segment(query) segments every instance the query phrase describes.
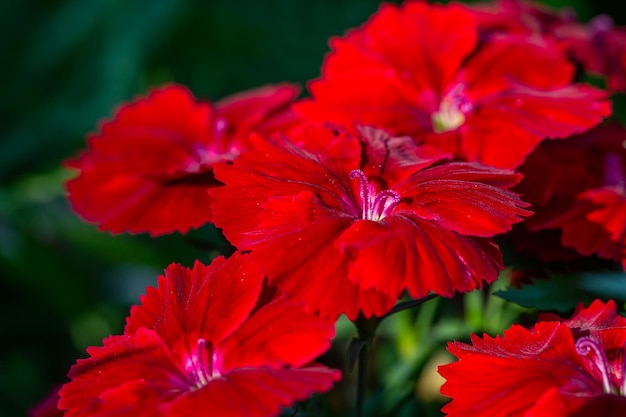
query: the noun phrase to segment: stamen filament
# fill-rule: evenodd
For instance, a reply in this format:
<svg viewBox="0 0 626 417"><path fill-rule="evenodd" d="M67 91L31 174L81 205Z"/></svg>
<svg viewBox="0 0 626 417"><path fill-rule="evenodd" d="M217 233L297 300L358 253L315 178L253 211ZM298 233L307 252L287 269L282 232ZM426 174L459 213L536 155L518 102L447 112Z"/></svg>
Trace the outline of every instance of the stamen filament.
<svg viewBox="0 0 626 417"><path fill-rule="evenodd" d="M622 384L620 394L626 397L626 343L622 348Z"/></svg>
<svg viewBox="0 0 626 417"><path fill-rule="evenodd" d="M398 195L395 191L389 190L384 190L377 195L373 203L372 208L372 212L367 215L373 217L377 216L380 217L401 200Z"/></svg>
<svg viewBox="0 0 626 417"><path fill-rule="evenodd" d="M391 213L392 209L400 202L400 197L397 192L390 190L384 190L378 193L374 187L370 184L368 179L364 172L360 170L354 170L350 172L350 179L357 179L359 183L359 195L361 202L361 218L365 220L379 221Z"/></svg>
<svg viewBox="0 0 626 417"><path fill-rule="evenodd" d="M362 218L365 219L367 215L370 211L370 200L369 196L370 192L370 188L368 179L364 172L360 170L352 170L350 173L350 179L357 179L359 184L359 195L361 200L362 212Z"/></svg>

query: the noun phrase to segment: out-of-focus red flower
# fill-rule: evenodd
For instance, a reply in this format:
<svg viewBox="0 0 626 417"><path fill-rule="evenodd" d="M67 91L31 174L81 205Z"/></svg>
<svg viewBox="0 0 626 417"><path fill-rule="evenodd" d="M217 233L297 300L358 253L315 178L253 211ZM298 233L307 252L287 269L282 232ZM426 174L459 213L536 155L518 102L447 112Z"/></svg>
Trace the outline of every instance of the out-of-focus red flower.
<svg viewBox="0 0 626 417"><path fill-rule="evenodd" d="M510 34L499 34L479 42L480 31L475 13L460 5L429 5L425 2L407 2L401 6L385 5L362 27L331 41L332 52L326 57L321 78L308 84L312 97L295 105L295 110L314 122L331 122L347 125L354 122L385 129L393 134L412 136L416 141L434 145L463 159L503 168L516 168L544 138L561 138L587 130L611 114L611 106L604 92L583 84L573 85L574 67L567 59L559 46L545 37Z"/></svg>
<svg viewBox="0 0 626 417"><path fill-rule="evenodd" d="M448 416L479 417L513 416L530 417L622 417L626 408L626 319L617 314L615 302L610 301L606 304L596 301L587 308L580 306L570 320L540 321L530 331L516 324L505 331L503 337L471 336L472 344L453 342L448 345L448 350L460 359L456 362L439 368L441 375L448 380L441 389L442 394L451 397L452 401L442 409Z"/></svg>
<svg viewBox="0 0 626 417"><path fill-rule="evenodd" d="M536 232L548 229L558 229L562 230L561 243L587 256L594 254L623 263L626 259L626 150L623 145L626 140L626 130L617 123L612 123L594 129L581 135L563 141L545 142L534 152L520 168L525 177L516 190L522 193L525 199L533 205L536 214L520 227Z"/></svg>
<svg viewBox="0 0 626 417"><path fill-rule="evenodd" d="M288 131L298 123L297 117L288 109L298 92L295 86L284 84L263 87L227 98L212 106L208 103L197 101L187 89L178 85L170 85L151 92L148 96L122 106L111 121L103 123L99 132L88 137L88 149L74 159L67 162L68 166L78 170L78 176L67 182L69 199L75 211L88 221L97 223L100 229L114 233L149 233L154 236L176 231L184 233L210 221L208 189L219 184L212 174L212 163L230 161L246 146L248 134L253 131L267 133L277 130Z"/></svg>
<svg viewBox="0 0 626 417"><path fill-rule="evenodd" d="M626 189L622 186L589 190L579 195L577 203L551 223L546 224L546 227L560 227L563 231L562 243L566 246L572 247L585 256L596 254L600 257L620 262L626 267Z"/></svg>
<svg viewBox="0 0 626 417"><path fill-rule="evenodd" d="M606 77L607 88L612 91L626 92L626 27L620 26L616 27L611 17L606 15L598 15L587 25L580 25L566 27L561 30L560 36L575 60L581 64L586 72Z"/></svg>
<svg viewBox="0 0 626 417"><path fill-rule="evenodd" d="M557 10L538 3L519 0L501 0L496 2L475 4L469 7L476 15L481 34L486 37L504 33L529 36L546 36L557 42L566 54L583 68L585 72L605 77L608 90L622 92L626 91L626 28L614 25L612 18L607 15L598 15L587 24L577 21L574 11L568 8Z"/></svg>
<svg viewBox="0 0 626 417"><path fill-rule="evenodd" d="M318 127L300 131L289 139L278 134L269 139L255 137L248 152L243 153L233 164L216 164L215 177L227 185L209 191L218 200L213 206L215 223L239 250L251 251L273 283L281 288L292 298L304 301L314 310L331 317L344 313L353 320L360 312L367 316L385 314L405 288L414 298L422 297L432 292L451 297L455 291L470 291L496 279L502 264L500 251L491 237L507 230L529 212L525 210L526 204L507 189L519 181L519 174L471 163L436 163L447 157L434 148L417 146L409 137L392 137L379 130L364 128L359 136Z"/></svg>
<svg viewBox="0 0 626 417"><path fill-rule="evenodd" d="M497 0L493 1L476 3L466 6L475 14L480 32L484 35L491 35L501 33L506 33L530 36L537 35L554 37L563 28L578 24L574 10L570 8L556 9L537 2L522 0Z"/></svg>
<svg viewBox="0 0 626 417"><path fill-rule="evenodd" d="M267 301L261 294L263 275L249 257L236 254L227 260L216 258L209 267L197 262L191 270L175 264L170 265L159 279L158 288L149 288L140 305L133 307L123 335L107 337L101 347L88 347L89 358L77 361L68 374L72 380L61 389L59 407L66 410L66 417L127 416L137 417L196 416L202 410L216 417L248 416L261 417L278 415L280 408L306 398L314 393L328 390L340 377L340 372L308 363L326 351L334 334L334 324L305 312L303 308L280 297Z"/></svg>

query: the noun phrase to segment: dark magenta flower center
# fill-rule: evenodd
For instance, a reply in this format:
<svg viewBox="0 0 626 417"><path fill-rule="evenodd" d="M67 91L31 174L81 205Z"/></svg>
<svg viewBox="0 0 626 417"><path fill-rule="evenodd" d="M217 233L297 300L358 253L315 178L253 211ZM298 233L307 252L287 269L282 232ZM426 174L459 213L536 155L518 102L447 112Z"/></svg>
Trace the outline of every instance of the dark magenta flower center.
<svg viewBox="0 0 626 417"><path fill-rule="evenodd" d="M214 368L214 351L212 343L203 339L199 339L196 348L196 352L191 354L187 359L185 363L185 368L188 373L195 388L200 388L207 385L210 380L220 375L218 371Z"/></svg>
<svg viewBox="0 0 626 417"><path fill-rule="evenodd" d="M360 217L365 220L378 221L391 214L394 208L400 200L398 193L392 190L385 190L378 192L375 186L371 184L363 171L359 170L353 170L350 174L350 179L357 179L359 183L359 194L361 202L360 212L361 211Z"/></svg>
<svg viewBox="0 0 626 417"><path fill-rule="evenodd" d="M612 366L608 359L605 351L601 344L589 337L583 337L576 341L575 347L578 354L589 359L601 376L603 392L607 394L626 396L626 346L623 347Z"/></svg>

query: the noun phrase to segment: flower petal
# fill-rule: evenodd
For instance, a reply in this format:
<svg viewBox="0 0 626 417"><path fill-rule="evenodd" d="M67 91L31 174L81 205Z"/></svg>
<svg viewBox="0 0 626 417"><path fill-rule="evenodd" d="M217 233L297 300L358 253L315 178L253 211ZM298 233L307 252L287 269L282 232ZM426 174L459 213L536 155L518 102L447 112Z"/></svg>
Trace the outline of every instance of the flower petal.
<svg viewBox="0 0 626 417"><path fill-rule="evenodd" d="M168 348L154 331L142 328L137 330L133 336L110 336L103 341L103 347L88 347L89 358L77 361L68 374L72 381L64 385L60 391L59 409L66 409L65 417L84 417L98 415L109 415L106 410L125 408L131 413L143 410L142 416L154 416L158 401L166 401L176 396L176 391L187 385L177 365Z"/></svg>
<svg viewBox="0 0 626 417"><path fill-rule="evenodd" d="M215 103L216 117L220 118L226 124L222 128L226 130L225 134L246 143L250 132L256 132L266 134L279 131L285 133L289 131L301 122L294 112L290 110L290 106L300 92L298 85L283 83L275 85L268 85L231 95Z"/></svg>
<svg viewBox="0 0 626 417"><path fill-rule="evenodd" d="M622 417L626 408L626 397L607 394L600 394L592 396L586 395L579 395L563 392L555 388L547 391L537 402L523 417Z"/></svg>
<svg viewBox="0 0 626 417"><path fill-rule="evenodd" d="M442 410L450 417L458 416L469 417L523 416L548 390L574 383L581 392L597 392L598 387L596 383L584 370L584 365L581 358L577 353L571 333L566 325L555 322L539 322L531 332L516 324L506 331L502 337L491 338L485 335L484 339L472 335L472 345L457 342L449 343L448 350L457 357L460 361L439 367L439 373L448 380L441 388L441 394L454 398Z"/></svg>
<svg viewBox="0 0 626 417"><path fill-rule="evenodd" d="M149 287L146 295L141 298L141 305L133 307L125 329L125 334L131 335L144 326L155 331L171 349L181 352L195 352L197 341L201 338L214 344L220 342L244 322L255 306L261 290L263 274L247 255L235 254L225 261L223 257L215 258L209 266L205 266L197 260L192 270L176 264L170 265L159 279L158 288Z"/></svg>
<svg viewBox="0 0 626 417"><path fill-rule="evenodd" d="M239 370L231 373L226 377L213 380L209 385L180 397L177 400L160 407L161 416L171 416L190 417L197 416L199 410L210 410L211 417L230 417L235 416L258 417L267 417L276 416L279 412L281 407L286 407L297 401L304 400L313 394L328 391L341 376L340 372L323 367L309 367L300 369L280 369L276 370L262 369Z"/></svg>
<svg viewBox="0 0 626 417"><path fill-rule="evenodd" d="M605 93L590 87L581 85L543 91L518 87L484 99L477 106L476 111L467 116L466 124L462 128L463 137L462 150L464 157L470 161L476 161L496 167L513 169L520 165L531 151L545 138L563 138L589 129L611 114L611 106Z"/></svg>
<svg viewBox="0 0 626 417"><path fill-rule="evenodd" d="M257 367L265 367L275 369L288 365L296 367L304 366L327 351L334 334L334 323L306 312L302 303L297 304L285 298L281 297L260 308L250 318L234 331L219 349L223 359L220 369L225 373L234 368Z"/></svg>
<svg viewBox="0 0 626 417"><path fill-rule="evenodd" d="M626 222L623 218L626 211L622 196L614 196L614 191L604 189L592 189L580 194L579 201L559 215L541 224L542 227L551 228L559 228L563 229L562 242L564 246L573 248L582 254L588 256L595 254L603 258L619 261L626 259ZM603 221L614 227L613 234L606 227ZM613 240L614 237L622 240Z"/></svg>
<svg viewBox="0 0 626 417"><path fill-rule="evenodd" d="M512 224L521 221L521 216L528 216L531 212L524 209L529 205L520 200L517 195L504 187L510 187L518 182L522 176L511 171L499 170L474 164L450 163L429 168L411 176L405 181L394 188L403 198L397 210L409 210L420 218L438 223L442 227L466 235L489 237L510 230Z"/></svg>
<svg viewBox="0 0 626 417"><path fill-rule="evenodd" d="M575 69L574 65L565 57L562 50L555 44L542 37L532 37L508 34L490 37L488 41L483 44L465 65L465 79L468 85L469 94L475 101L488 95L508 89L512 83L519 84L539 89L551 89L565 87L573 81ZM539 66L543 71L536 71Z"/></svg>
<svg viewBox="0 0 626 417"><path fill-rule="evenodd" d="M401 291L406 288L415 299L425 296L432 291L443 296L452 296L455 291L464 292L480 288L483 282L491 282L496 279L503 266L497 245L490 239L463 236L430 222L411 216L398 215L389 217L380 222L362 221L355 223L336 241L350 260L350 278L363 289L373 289L394 297Z"/></svg>

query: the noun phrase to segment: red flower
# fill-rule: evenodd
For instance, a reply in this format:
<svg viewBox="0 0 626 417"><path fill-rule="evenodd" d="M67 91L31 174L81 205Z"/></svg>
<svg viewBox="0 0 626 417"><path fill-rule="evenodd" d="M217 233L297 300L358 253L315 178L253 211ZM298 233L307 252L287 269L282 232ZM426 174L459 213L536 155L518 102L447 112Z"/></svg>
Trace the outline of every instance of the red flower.
<svg viewBox="0 0 626 417"><path fill-rule="evenodd" d="M181 86L171 85L152 92L146 97L121 107L112 121L103 123L100 133L88 136L88 150L69 162L68 166L79 170L79 175L66 184L73 209L88 221L98 223L100 229L116 233L128 232L135 233L149 232L153 236L177 231L184 233L210 221L210 198L205 190L218 185L212 174L212 163L232 160L245 146L250 131L268 132L281 128L289 129L297 120L287 109L298 90L291 85L268 86L237 95L217 103L214 109L207 103L197 102L189 91Z"/></svg>
<svg viewBox="0 0 626 417"><path fill-rule="evenodd" d="M61 389L59 407L66 410L66 417L126 416L141 417L174 416L196 416L199 410L210 410L210 416L221 417L243 416L258 417L277 415L281 407L306 398L313 393L328 390L340 376L339 372L320 366L305 365L327 350L334 333L333 324L308 314L299 306L280 298L267 302L260 295L264 276L247 256L235 255L227 260L217 257L209 267L197 262L191 270L172 263L159 280L158 288L149 288L140 305L132 308L123 336L109 336L101 347L88 348L89 358L77 361L68 374L72 380Z"/></svg>
<svg viewBox="0 0 626 417"><path fill-rule="evenodd" d="M586 72L605 77L607 88L612 91L626 92L626 26L615 27L612 18L606 15L598 15L587 25L581 24L566 26L556 34L562 38L562 42L576 61L580 63Z"/></svg>
<svg viewBox="0 0 626 417"><path fill-rule="evenodd" d="M476 15L481 33L489 35L500 33L512 33L530 36L536 35L547 36L556 41L570 57L576 61L586 72L606 77L607 87L610 91L626 92L626 27L615 27L612 17L605 15L595 16L588 25L584 25L576 20L574 11L569 8L558 10L536 3L518 0L501 0L495 3L471 5L471 9Z"/></svg>
<svg viewBox="0 0 626 417"><path fill-rule="evenodd" d="M227 185L209 191L218 201L212 206L216 225L222 228L225 235L240 250L250 250L272 282L295 299L304 301L314 310L331 317L344 313L354 320L360 311L366 316L385 314L401 292L406 288L413 297L422 297L432 291L450 297L456 291L470 291L496 279L502 265L500 252L491 237L507 230L529 212L523 209L526 205L507 189L519 180L519 174L468 163L447 163L431 166L446 157L433 148L416 146L409 137L394 138L374 129L363 129L362 142L348 133L336 134L325 128L312 128L293 135L291 140L278 134L269 140L254 136L249 152L244 153L232 164L216 164L215 177Z"/></svg>
<svg viewBox="0 0 626 417"><path fill-rule="evenodd" d="M623 144L626 139L626 129L614 123L596 128L582 135L563 141L543 143L519 169L526 175L518 189L532 205L537 213L521 226L535 232L550 229L562 229L561 243L568 248L573 248L585 256L596 254L600 257L622 262L626 261L626 153Z"/></svg>
<svg viewBox="0 0 626 417"><path fill-rule="evenodd" d="M491 338L485 335L483 339L472 335L472 345L458 342L449 343L448 350L460 360L439 368L441 375L448 380L441 389L442 394L453 398L442 410L449 416L480 417L512 416L540 417L622 417L626 408L626 319L617 314L615 302L610 301L606 305L596 300L589 308L579 307L570 320L560 321L540 321L530 331L516 324L505 331L503 337Z"/></svg>
<svg viewBox="0 0 626 417"><path fill-rule="evenodd" d="M479 42L479 29L474 12L458 5L442 6L429 5L425 2L407 2L403 6L385 5L362 28L351 31L348 35L331 41L332 52L327 56L320 79L310 83L309 88L313 98L297 104L295 109L313 122L358 123L386 129L393 134L413 136L415 140L434 145L461 158L503 168L513 168L519 165L533 148L545 138L563 138L594 126L611 113L610 104L604 92L585 85L571 85L575 68L564 56L561 49L545 38L507 35L489 37L485 42Z"/></svg>

